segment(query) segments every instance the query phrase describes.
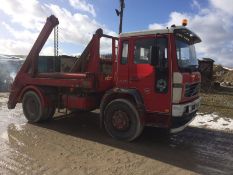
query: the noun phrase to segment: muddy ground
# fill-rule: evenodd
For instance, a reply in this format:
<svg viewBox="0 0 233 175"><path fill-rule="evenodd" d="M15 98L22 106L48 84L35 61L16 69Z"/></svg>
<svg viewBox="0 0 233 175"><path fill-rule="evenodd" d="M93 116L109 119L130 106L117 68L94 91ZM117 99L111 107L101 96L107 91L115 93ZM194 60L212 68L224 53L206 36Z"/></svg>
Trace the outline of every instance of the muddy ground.
<svg viewBox="0 0 233 175"><path fill-rule="evenodd" d="M22 112L21 105L18 105L15 110L10 111L6 108L7 94L0 94L0 174L71 174L116 175L133 174L131 175L164 174L168 174L172 175L181 174L232 174L233 170L233 128L229 131L208 129L204 127L189 127L179 134L169 135L162 130L154 128L146 128L140 138L132 143L127 143L115 140L109 137L104 130L99 128L98 117L98 111L77 115L61 116L48 123L36 124L36 125L27 123ZM218 112L221 107L212 107L208 104L201 107L203 117L209 112ZM205 104L211 96L203 94L204 100ZM229 117L233 112L231 107L227 105ZM225 113L220 111L219 115L224 117Z"/></svg>

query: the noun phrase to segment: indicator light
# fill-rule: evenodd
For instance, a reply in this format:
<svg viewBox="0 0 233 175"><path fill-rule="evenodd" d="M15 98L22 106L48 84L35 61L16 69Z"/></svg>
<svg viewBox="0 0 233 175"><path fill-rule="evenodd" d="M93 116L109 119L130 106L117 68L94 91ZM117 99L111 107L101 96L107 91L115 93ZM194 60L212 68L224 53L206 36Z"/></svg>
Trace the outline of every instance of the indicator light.
<svg viewBox="0 0 233 175"><path fill-rule="evenodd" d="M188 22L188 20L187 19L183 19L182 24L183 26L187 26Z"/></svg>

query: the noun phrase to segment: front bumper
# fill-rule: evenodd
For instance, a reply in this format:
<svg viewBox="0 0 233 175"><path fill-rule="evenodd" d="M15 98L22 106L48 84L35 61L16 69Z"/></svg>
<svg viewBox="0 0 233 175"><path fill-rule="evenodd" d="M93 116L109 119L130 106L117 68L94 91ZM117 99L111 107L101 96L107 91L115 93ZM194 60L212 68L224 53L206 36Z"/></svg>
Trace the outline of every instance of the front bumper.
<svg viewBox="0 0 233 175"><path fill-rule="evenodd" d="M183 104L176 104L172 105L172 116L175 117L182 117L184 115L190 114L199 109L200 103L201 98L199 96L199 98L192 102Z"/></svg>
<svg viewBox="0 0 233 175"><path fill-rule="evenodd" d="M177 133L185 129L194 119L196 115L196 111L188 115L185 115L179 118L174 118L173 116L172 121L172 125L170 131L170 133Z"/></svg>
<svg viewBox="0 0 233 175"><path fill-rule="evenodd" d="M186 127L192 122L196 115L197 110L199 109L200 103L200 98L199 98L194 101L186 104L177 104L172 106L172 125L170 131L172 133L176 133L181 131Z"/></svg>

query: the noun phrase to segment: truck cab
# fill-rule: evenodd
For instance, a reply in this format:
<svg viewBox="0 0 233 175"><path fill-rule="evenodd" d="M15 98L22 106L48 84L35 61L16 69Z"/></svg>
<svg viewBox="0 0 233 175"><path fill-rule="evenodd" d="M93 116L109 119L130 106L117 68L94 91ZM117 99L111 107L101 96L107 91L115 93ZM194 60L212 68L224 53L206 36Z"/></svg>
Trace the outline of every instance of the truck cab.
<svg viewBox="0 0 233 175"><path fill-rule="evenodd" d="M199 92L201 77L198 71L198 61L196 57L195 47L194 44L201 42L201 39L193 32L184 26L171 26L173 27L161 30L154 30L137 32L125 33L120 34L119 43L119 48L116 73L115 78L117 88L127 91L134 91L139 94L141 102L140 109L143 109L144 113L143 121L145 125L167 128L173 133L183 130L194 118L199 106L200 102Z"/></svg>

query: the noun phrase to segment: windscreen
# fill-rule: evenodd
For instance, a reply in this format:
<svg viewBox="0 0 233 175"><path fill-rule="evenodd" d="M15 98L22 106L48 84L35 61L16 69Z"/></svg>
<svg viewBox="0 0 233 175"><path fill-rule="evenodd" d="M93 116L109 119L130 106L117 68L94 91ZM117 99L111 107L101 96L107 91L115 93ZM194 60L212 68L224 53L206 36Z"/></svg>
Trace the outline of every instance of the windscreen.
<svg viewBox="0 0 233 175"><path fill-rule="evenodd" d="M176 48L177 58L178 64L181 69L185 70L189 69L190 70L197 69L198 67L198 61L196 57L195 46L190 42L180 37L176 36L176 41L175 39L176 44Z"/></svg>

